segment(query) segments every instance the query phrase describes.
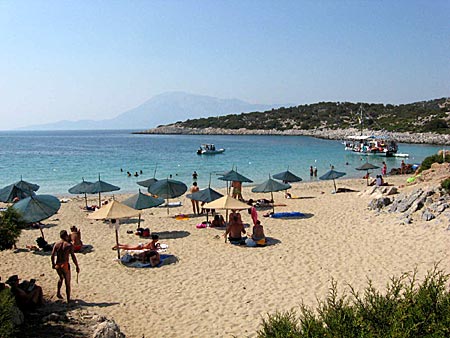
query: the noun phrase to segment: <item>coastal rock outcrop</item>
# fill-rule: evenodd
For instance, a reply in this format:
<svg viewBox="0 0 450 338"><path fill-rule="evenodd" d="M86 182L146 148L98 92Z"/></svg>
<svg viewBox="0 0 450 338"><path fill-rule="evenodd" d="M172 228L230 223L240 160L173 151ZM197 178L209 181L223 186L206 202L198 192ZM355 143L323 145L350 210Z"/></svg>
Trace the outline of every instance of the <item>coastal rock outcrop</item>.
<svg viewBox="0 0 450 338"><path fill-rule="evenodd" d="M99 323L94 330L93 337L94 338L125 338L125 336L121 331L119 327L115 322L114 320L108 319L107 319L103 317L104 320Z"/></svg>
<svg viewBox="0 0 450 338"><path fill-rule="evenodd" d="M271 130L241 128L237 129L215 128L210 127L206 128L190 128L184 127L177 123L169 125L161 126L143 131L135 132L135 134L172 134L195 135L273 135L296 136L310 136L318 138L336 140L341 140L346 138L351 135L359 134L361 131L354 128L344 129L331 129L327 128L305 129L300 129L294 128L285 130L269 129ZM428 144L435 144L450 145L450 135L446 135L430 133L424 133L394 132L389 134L399 142L405 143ZM373 135L381 135L386 133L380 131L364 130L363 132Z"/></svg>

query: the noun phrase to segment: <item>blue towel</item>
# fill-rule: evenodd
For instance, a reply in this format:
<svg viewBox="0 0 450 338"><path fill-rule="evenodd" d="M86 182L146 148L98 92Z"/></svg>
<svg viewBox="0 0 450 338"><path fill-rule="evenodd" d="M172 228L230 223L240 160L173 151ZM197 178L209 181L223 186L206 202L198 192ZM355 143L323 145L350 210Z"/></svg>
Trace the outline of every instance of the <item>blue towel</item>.
<svg viewBox="0 0 450 338"><path fill-rule="evenodd" d="M305 217L305 214L300 212L280 212L272 214L271 213L270 217L275 218L298 218Z"/></svg>

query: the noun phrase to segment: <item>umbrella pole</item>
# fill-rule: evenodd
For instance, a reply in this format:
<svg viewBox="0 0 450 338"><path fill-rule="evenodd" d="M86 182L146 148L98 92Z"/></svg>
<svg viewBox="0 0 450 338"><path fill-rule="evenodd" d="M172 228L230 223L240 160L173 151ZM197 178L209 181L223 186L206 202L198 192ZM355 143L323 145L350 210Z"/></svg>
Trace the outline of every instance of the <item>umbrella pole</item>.
<svg viewBox="0 0 450 338"><path fill-rule="evenodd" d="M115 232L116 242L117 248L117 252L118 258L120 261L120 251L119 247L118 234L118 230L116 227Z"/></svg>
<svg viewBox="0 0 450 338"><path fill-rule="evenodd" d="M336 194L337 190L336 185L335 183L335 180L333 179L334 186L335 192Z"/></svg>
<svg viewBox="0 0 450 338"><path fill-rule="evenodd" d="M274 206L273 192L271 192L271 197L272 205L273 213L275 213Z"/></svg>
<svg viewBox="0 0 450 338"><path fill-rule="evenodd" d="M167 200L167 215L169 215L169 197Z"/></svg>
<svg viewBox="0 0 450 338"><path fill-rule="evenodd" d="M86 210L88 206L87 199L87 194L85 193L84 192L85 198Z"/></svg>
<svg viewBox="0 0 450 338"><path fill-rule="evenodd" d="M367 169L366 180L367 178L367 186L369 186L369 173Z"/></svg>
<svg viewBox="0 0 450 338"><path fill-rule="evenodd" d="M41 234L42 237L45 241L43 230L41 225L39 225L39 227Z"/></svg>
<svg viewBox="0 0 450 338"><path fill-rule="evenodd" d="M101 194L99 191L99 202L98 207L101 208Z"/></svg>
<svg viewBox="0 0 450 338"><path fill-rule="evenodd" d="M139 212L138 226L138 229L140 227L141 215Z"/></svg>

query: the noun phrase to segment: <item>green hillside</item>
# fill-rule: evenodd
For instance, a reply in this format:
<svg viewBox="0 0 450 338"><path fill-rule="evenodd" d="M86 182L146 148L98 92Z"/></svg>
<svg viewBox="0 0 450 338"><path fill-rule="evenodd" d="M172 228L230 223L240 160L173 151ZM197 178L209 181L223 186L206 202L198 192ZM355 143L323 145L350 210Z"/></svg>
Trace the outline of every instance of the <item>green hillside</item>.
<svg viewBox="0 0 450 338"><path fill-rule="evenodd" d="M400 105L339 102L322 102L286 108L284 107L263 112L257 112L234 114L224 116L194 119L176 123L177 126L193 128L206 128L211 127L233 129L246 128L251 130L260 129L265 130L274 129L279 130L328 128L333 129L354 127L359 129L359 112L361 106L364 113L364 126L369 129L402 132L430 132L446 134L450 134L450 100L442 98L433 100Z"/></svg>

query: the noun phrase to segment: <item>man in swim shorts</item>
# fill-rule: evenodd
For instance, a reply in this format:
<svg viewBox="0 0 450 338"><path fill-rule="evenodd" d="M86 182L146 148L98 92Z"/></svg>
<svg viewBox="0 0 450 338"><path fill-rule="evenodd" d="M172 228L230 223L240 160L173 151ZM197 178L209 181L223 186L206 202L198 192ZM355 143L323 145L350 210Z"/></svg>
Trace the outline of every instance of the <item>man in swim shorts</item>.
<svg viewBox="0 0 450 338"><path fill-rule="evenodd" d="M230 242L235 243L239 243L243 244L245 241L246 237L242 237L241 234L246 234L246 232L243 224L240 220L239 222L239 218L237 215L233 215L228 224L224 236L225 238L225 242L227 242L227 237Z"/></svg>
<svg viewBox="0 0 450 338"><path fill-rule="evenodd" d="M232 193L232 197L235 198L236 198L242 201L243 200L242 193L242 182L236 181L232 181L232 189L233 187Z"/></svg>
<svg viewBox="0 0 450 338"><path fill-rule="evenodd" d="M76 267L76 272L79 273L80 269L75 255L73 246L69 240L69 236L66 230L61 230L60 235L61 241L55 244L51 256L52 268L55 269L58 274L59 278L57 285L57 296L60 300L63 298L61 294L61 289L63 281L64 281L66 288L66 293L67 303L71 302L70 301L71 287L71 274L69 260L70 255Z"/></svg>

